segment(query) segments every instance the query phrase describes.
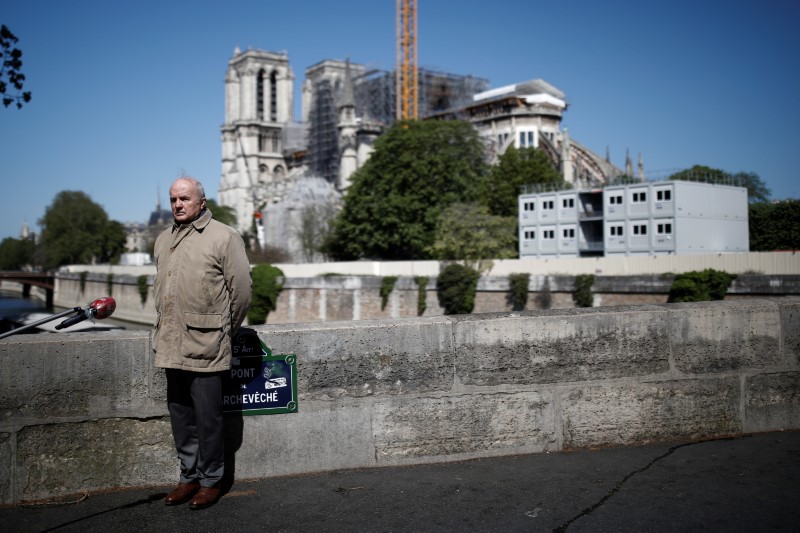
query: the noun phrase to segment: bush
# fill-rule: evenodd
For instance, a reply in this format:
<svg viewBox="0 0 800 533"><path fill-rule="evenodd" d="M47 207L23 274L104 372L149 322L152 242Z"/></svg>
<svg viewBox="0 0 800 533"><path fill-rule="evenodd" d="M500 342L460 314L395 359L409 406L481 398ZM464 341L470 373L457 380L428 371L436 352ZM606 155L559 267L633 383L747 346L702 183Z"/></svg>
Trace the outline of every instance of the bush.
<svg viewBox="0 0 800 533"><path fill-rule="evenodd" d="M444 310L445 315L471 313L474 307L477 284L480 274L474 269L458 264L450 264L441 271L437 279L437 293L439 304Z"/></svg>
<svg viewBox="0 0 800 533"><path fill-rule="evenodd" d="M422 317L427 307L427 294L426 289L429 277L423 276L415 276L414 279L416 283L418 288L417 301L417 315Z"/></svg>
<svg viewBox="0 0 800 533"><path fill-rule="evenodd" d="M137 281L138 289L142 305L144 306L147 300L149 289L148 280L149 276L145 274L138 276Z"/></svg>
<svg viewBox="0 0 800 533"><path fill-rule="evenodd" d="M550 285L549 281L549 277L545 277L545 280L540 293L534 298L539 308L544 309L550 309L552 306L552 294Z"/></svg>
<svg viewBox="0 0 800 533"><path fill-rule="evenodd" d="M253 325L266 323L269 312L275 311L278 297L283 287L283 272L278 268L268 264L260 264L255 266L252 270L253 287L252 288L252 301L247 316L249 324Z"/></svg>
<svg viewBox="0 0 800 533"><path fill-rule="evenodd" d="M393 290L395 285L398 278L397 276L384 276L381 281L380 291L381 301L381 311L385 310L390 295Z"/></svg>
<svg viewBox="0 0 800 533"><path fill-rule="evenodd" d="M677 275L674 279L669 292L668 302L690 302L720 300L724 299L725 293L736 276L723 271L719 271L712 269L706 269L701 272L693 271Z"/></svg>
<svg viewBox="0 0 800 533"><path fill-rule="evenodd" d="M575 304L579 307L593 307L593 298L592 287L595 279L594 275L589 274L587 275L578 275L575 279L575 290L572 296Z"/></svg>
<svg viewBox="0 0 800 533"><path fill-rule="evenodd" d="M80 292L82 295L85 291L85 287L88 274L88 271L81 271L79 275L80 279L79 284L80 282Z"/></svg>
<svg viewBox="0 0 800 533"><path fill-rule="evenodd" d="M529 293L530 273L513 273L508 276L509 280L509 292L507 297L507 301L511 306L513 311L521 311L525 309L528 301Z"/></svg>

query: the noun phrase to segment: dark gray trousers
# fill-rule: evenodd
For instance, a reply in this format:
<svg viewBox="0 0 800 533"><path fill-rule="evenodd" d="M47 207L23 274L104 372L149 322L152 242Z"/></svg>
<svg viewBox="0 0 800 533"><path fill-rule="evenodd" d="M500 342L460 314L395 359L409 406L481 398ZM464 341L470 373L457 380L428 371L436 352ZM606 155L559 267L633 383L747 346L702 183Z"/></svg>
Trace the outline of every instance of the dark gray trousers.
<svg viewBox="0 0 800 533"><path fill-rule="evenodd" d="M222 373L202 373L173 369L166 369L167 385L167 398L174 440L180 464L180 483L198 482L204 487L213 487L219 483L224 473L224 429L222 407Z"/></svg>

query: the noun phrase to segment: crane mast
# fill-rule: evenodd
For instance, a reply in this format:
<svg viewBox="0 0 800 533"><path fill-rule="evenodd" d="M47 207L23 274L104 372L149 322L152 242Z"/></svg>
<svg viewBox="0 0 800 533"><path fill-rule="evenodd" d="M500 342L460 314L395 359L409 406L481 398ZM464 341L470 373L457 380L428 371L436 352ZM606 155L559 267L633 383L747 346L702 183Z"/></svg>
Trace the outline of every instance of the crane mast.
<svg viewBox="0 0 800 533"><path fill-rule="evenodd" d="M418 80L417 57L417 0L396 0L397 26L397 56L396 79L396 115L398 120L418 119Z"/></svg>

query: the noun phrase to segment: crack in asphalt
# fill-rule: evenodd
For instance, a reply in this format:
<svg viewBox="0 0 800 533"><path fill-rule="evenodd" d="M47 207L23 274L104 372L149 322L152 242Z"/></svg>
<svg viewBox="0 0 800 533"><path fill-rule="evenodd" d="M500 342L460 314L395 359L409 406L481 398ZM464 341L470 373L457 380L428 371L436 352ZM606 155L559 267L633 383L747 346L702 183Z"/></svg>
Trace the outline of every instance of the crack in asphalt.
<svg viewBox="0 0 800 533"><path fill-rule="evenodd" d="M554 529L554 533L563 533L574 522L579 519L589 515L604 504L621 489L626 482L634 476L647 470L658 462L672 454L677 450L681 448L718 440L732 440L732 438L722 438L684 443L670 447L665 453L655 458L646 465L628 474L613 487L606 495L593 505L588 507L560 526Z"/></svg>

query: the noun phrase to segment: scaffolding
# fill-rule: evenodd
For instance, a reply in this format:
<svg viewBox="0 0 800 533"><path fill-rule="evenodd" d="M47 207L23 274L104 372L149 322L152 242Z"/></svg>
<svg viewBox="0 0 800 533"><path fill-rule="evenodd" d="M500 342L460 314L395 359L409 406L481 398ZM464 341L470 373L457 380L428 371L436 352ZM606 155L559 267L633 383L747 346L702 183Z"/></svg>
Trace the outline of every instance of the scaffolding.
<svg viewBox="0 0 800 533"><path fill-rule="evenodd" d="M327 60L309 68L305 73L312 87L309 114L308 147L308 163L313 175L322 177L333 184L337 181L339 168L339 153L338 108L343 90L345 62ZM396 95L395 72L367 67L361 64L350 63L356 109L360 122L360 127L371 131L387 129L396 121ZM449 73L428 69L419 69L419 110L422 119L449 110L462 108L473 102L473 96L488 89L489 83L487 79Z"/></svg>

